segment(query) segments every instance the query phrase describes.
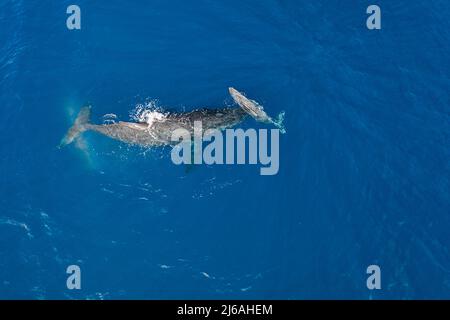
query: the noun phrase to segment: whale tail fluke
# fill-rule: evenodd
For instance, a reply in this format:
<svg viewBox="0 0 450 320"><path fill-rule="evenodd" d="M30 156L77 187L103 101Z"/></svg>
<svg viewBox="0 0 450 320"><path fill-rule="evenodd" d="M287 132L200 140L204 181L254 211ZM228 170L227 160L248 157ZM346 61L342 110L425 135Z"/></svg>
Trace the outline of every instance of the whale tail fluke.
<svg viewBox="0 0 450 320"><path fill-rule="evenodd" d="M255 101L247 98L240 92L234 88L230 87L229 92L233 99L240 107L257 121L265 123L270 123L274 125L279 129L281 133L285 133L285 129L283 125L284 116L284 112L280 113L276 120L272 119L271 117L267 115L262 106Z"/></svg>
<svg viewBox="0 0 450 320"><path fill-rule="evenodd" d="M76 119L73 125L68 131L61 141L59 148L60 148L71 143L83 132L87 130L86 126L89 124L90 115L91 111L91 106L86 106L82 108L78 114Z"/></svg>

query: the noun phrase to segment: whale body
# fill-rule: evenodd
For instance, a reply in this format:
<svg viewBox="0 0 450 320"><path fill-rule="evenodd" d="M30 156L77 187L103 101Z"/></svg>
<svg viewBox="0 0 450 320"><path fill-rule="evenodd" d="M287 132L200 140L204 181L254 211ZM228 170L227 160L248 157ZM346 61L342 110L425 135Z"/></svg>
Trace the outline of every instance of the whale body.
<svg viewBox="0 0 450 320"><path fill-rule="evenodd" d="M262 107L256 102L247 98L241 93L233 88L229 88L230 93L239 108L201 109L189 112L177 113L171 113L161 119L156 120L151 123L127 122L120 121L116 123L106 124L93 124L89 122L91 106L82 107L73 125L68 131L60 143L60 147L70 144L81 134L86 131L95 131L111 138L117 140L130 144L147 147L158 146L171 145L178 142L173 142L171 138L174 130L181 129L185 129L192 133L194 132L194 122L201 121L203 130L214 129L223 129L230 128L240 123L249 115L259 122L277 124L264 112Z"/></svg>

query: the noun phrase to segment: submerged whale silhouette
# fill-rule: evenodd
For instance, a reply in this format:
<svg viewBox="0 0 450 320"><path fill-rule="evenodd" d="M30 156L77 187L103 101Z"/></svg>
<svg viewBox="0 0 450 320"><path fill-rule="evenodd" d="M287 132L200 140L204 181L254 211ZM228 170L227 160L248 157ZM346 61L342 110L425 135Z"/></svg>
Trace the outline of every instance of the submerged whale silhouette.
<svg viewBox="0 0 450 320"><path fill-rule="evenodd" d="M179 113L171 113L161 119L156 120L151 123L127 122L120 121L116 123L96 125L89 122L91 107L87 106L81 109L73 125L68 131L60 143L60 147L70 144L81 134L86 131L94 131L123 142L146 147L157 146L172 145L175 143L171 139L173 131L177 129L185 129L190 132L194 132L194 121L201 121L203 130L214 129L224 129L232 127L243 121L249 115L259 122L267 123L271 123L280 128L282 119L279 121L275 121L266 114L261 106L255 101L248 99L241 93L233 88L228 89L234 101L241 107L239 108L202 109L189 112Z"/></svg>

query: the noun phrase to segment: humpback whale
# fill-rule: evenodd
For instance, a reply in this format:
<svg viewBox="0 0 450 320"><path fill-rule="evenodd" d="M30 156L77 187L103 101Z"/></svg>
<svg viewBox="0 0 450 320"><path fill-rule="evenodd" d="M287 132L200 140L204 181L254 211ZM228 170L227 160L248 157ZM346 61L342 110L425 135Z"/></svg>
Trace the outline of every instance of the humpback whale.
<svg viewBox="0 0 450 320"><path fill-rule="evenodd" d="M130 144L146 147L173 145L174 143L171 139L173 130L184 129L194 133L194 122L201 121L204 130L211 129L222 129L230 128L241 122L249 115L259 122L267 123L271 123L282 129L281 120L275 121L265 113L262 107L255 101L249 99L235 89L230 87L229 92L235 102L238 104L239 108L201 109L193 111L180 113L171 113L161 119L157 119L150 124L137 122L126 122L120 121L116 123L102 124L94 124L89 121L91 108L90 106L83 107L80 111L73 125L62 139L59 147L67 145L71 143L84 132L89 131L94 131L114 139Z"/></svg>

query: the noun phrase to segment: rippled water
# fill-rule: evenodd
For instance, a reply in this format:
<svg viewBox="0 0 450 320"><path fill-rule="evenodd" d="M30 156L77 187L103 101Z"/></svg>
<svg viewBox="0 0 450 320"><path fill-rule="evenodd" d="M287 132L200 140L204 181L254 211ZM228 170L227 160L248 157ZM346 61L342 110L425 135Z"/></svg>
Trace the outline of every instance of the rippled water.
<svg viewBox="0 0 450 320"><path fill-rule="evenodd" d="M197 1L193 3L179 0L126 3L122 1L76 1L82 12L82 30L68 31L65 24L68 1L0 1L0 298L75 298L104 299L127 298L407 298L450 298L450 199L450 123L449 1L376 1L382 10L382 31L369 31L365 26L367 1ZM117 115L107 120L130 120L130 112L155 100L164 111L185 111L201 107L220 107L232 104L227 89L232 85L263 104L266 111L273 116L285 111L286 134L280 138L280 170L277 176L261 177L257 166L196 166L191 170L173 165L167 148L149 150L131 146L88 132L81 147L55 148L84 103L93 105L93 122L103 123L105 114ZM366 286L366 267L372 263L382 267L382 291L369 291ZM82 290L76 291L66 289L66 267L72 263L82 267ZM248 119L241 127L265 127Z"/></svg>

